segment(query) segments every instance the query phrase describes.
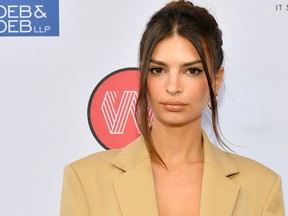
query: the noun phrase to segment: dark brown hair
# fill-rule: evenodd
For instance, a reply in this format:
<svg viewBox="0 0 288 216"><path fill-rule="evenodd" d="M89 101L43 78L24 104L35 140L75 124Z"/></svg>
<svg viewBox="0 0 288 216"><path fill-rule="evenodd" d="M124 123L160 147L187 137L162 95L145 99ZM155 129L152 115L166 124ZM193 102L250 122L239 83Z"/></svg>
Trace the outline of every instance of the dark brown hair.
<svg viewBox="0 0 288 216"><path fill-rule="evenodd" d="M191 42L195 47L200 56L208 82L211 102L211 116L213 129L218 142L223 146L227 147L220 137L219 130L217 104L216 96L213 90L213 81L223 62L222 38L222 34L214 17L204 8L195 5L188 1L181 0L169 3L153 15L147 24L140 43L139 52L139 65L141 73L139 95L136 108L136 114L138 121L138 125L143 136L147 147L152 159L165 166L165 164L156 149L151 138L149 122L148 118L149 114L147 96L147 78L151 57L156 46L160 41L176 34L185 38Z"/></svg>

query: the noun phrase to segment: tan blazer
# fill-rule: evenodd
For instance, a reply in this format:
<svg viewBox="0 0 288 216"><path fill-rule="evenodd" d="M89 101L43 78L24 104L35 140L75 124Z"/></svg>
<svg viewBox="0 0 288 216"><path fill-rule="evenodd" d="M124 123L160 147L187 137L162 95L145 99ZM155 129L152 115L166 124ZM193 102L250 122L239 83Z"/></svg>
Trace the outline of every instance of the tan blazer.
<svg viewBox="0 0 288 216"><path fill-rule="evenodd" d="M158 215L151 161L142 137L141 137L121 150L113 150L96 153L73 163L65 167L63 185L60 216L156 216ZM212 145L203 131L204 149L204 170L202 184L200 216L284 216L284 205L280 177L271 170L252 160L239 156L224 152Z"/></svg>

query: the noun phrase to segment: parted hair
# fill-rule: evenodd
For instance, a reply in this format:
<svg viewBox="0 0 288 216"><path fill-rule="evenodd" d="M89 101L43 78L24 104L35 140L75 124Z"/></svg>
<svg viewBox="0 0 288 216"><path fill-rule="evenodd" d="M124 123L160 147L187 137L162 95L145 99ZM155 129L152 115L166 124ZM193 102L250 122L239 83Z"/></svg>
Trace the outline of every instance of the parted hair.
<svg viewBox="0 0 288 216"><path fill-rule="evenodd" d="M145 29L140 42L139 53L140 82L139 93L136 108L136 117L138 122L138 126L144 138L147 148L151 155L151 159L166 167L164 162L158 152L153 143L150 132L150 127L147 94L147 79L151 57L155 48L160 41L174 35L178 35L190 41L195 47L201 59L209 87L211 106L210 105L212 125L215 136L221 145L227 147L220 136L218 120L217 100L213 88L213 81L216 77L218 71L223 64L222 33L214 17L203 7L196 6L189 1L180 0L178 1L172 1L154 14L148 22Z"/></svg>

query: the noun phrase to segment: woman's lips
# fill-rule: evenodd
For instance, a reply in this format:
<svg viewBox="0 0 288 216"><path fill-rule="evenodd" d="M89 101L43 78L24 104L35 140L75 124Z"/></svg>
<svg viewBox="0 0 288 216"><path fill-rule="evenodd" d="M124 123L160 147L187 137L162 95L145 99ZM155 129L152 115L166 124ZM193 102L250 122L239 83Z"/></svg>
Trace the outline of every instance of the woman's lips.
<svg viewBox="0 0 288 216"><path fill-rule="evenodd" d="M172 101L168 101L163 103L161 104L163 104L163 108L168 111L173 112L178 112L183 110L187 104L180 102Z"/></svg>

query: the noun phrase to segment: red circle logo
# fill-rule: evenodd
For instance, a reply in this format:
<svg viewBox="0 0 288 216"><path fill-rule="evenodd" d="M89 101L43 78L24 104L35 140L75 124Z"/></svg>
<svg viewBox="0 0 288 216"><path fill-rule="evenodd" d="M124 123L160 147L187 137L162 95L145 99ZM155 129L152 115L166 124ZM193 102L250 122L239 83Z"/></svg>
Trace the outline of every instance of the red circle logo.
<svg viewBox="0 0 288 216"><path fill-rule="evenodd" d="M100 81L91 94L88 107L88 120L90 128L94 136L99 143L101 145L106 149L111 149L120 148L125 146L137 138L140 134L135 117L135 108L139 89L140 73L138 68L124 68L111 73Z"/></svg>

